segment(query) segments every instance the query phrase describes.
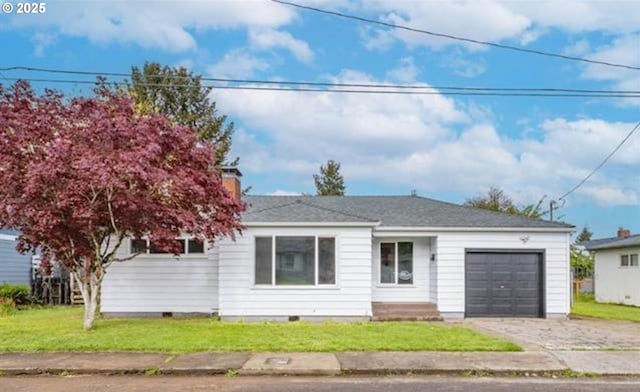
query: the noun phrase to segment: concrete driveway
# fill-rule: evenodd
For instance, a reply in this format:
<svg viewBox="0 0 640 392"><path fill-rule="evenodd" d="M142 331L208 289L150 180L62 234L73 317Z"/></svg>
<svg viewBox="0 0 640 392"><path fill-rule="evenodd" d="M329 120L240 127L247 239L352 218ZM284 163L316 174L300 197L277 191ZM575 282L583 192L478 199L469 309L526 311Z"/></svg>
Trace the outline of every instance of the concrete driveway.
<svg viewBox="0 0 640 392"><path fill-rule="evenodd" d="M476 318L474 319L466 319L462 324L482 332L501 337L519 344L527 351L547 350L640 350L640 323L599 320L557 320L506 318Z"/></svg>

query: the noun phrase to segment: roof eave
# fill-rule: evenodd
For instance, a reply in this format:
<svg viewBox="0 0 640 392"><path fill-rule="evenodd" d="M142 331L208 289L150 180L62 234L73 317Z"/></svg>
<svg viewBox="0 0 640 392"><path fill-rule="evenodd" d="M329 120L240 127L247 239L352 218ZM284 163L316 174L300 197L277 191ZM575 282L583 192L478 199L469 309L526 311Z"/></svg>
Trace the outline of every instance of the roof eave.
<svg viewBox="0 0 640 392"><path fill-rule="evenodd" d="M584 248L588 251L598 251L615 250L633 248L640 248L640 244L631 244L627 245L623 245L607 246L588 248L590 247Z"/></svg>
<svg viewBox="0 0 640 392"><path fill-rule="evenodd" d="M453 232L475 232L479 231L484 232L521 232L525 231L530 232L559 232L568 233L576 231L574 227L501 227L471 226L465 227L443 226L435 226L431 227L427 226L378 226L375 231L382 232L390 231L417 232L432 232L436 231Z"/></svg>
<svg viewBox="0 0 640 392"><path fill-rule="evenodd" d="M247 221L241 223L248 227L374 227L379 226L381 222L378 221L374 222L265 222Z"/></svg>

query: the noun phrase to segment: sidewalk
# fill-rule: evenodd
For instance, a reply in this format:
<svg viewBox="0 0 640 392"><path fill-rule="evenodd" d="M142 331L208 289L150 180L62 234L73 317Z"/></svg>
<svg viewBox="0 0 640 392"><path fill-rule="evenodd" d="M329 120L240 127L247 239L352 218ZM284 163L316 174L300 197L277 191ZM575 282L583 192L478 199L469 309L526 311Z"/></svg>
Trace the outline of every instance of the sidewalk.
<svg viewBox="0 0 640 392"><path fill-rule="evenodd" d="M561 374L566 371L604 375L640 375L640 351L558 351L554 352L513 352L509 353L479 352L391 352L357 353L203 353L176 355L156 353L8 353L0 354L0 375L45 374L148 374L203 375L224 374L230 371L243 375L315 375L368 374L372 375L389 374L441 374L486 373L499 375L516 374Z"/></svg>

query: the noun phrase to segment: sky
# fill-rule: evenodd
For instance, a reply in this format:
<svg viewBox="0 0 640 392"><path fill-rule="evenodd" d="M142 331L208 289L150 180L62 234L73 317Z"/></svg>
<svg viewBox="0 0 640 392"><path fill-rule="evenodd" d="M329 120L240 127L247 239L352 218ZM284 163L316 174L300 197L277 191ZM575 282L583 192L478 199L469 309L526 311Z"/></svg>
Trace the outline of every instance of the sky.
<svg viewBox="0 0 640 392"><path fill-rule="evenodd" d="M546 97L503 97L423 95L345 94L325 92L213 90L211 97L235 125L231 156L240 158L243 186L250 186L253 194L294 194L315 192L312 176L328 158L341 163L349 195L409 195L413 189L422 196L460 203L496 185L522 205L559 198L595 168L640 119L640 98ZM499 49L368 24L289 7L266 0L238 1L47 1L43 14L0 14L1 67L24 66L125 73L149 60L187 68L206 77L351 83L383 83L440 86L640 90L640 71L578 62ZM624 64L640 66L640 2L634 1L506 1L298 0L301 4L473 39ZM567 197L556 215L580 229L587 224L597 237L613 236L620 225L640 234L640 130L585 184ZM88 93L87 86L33 82L37 88L55 87L71 95ZM58 75L2 71L0 84L15 78L63 78Z"/></svg>

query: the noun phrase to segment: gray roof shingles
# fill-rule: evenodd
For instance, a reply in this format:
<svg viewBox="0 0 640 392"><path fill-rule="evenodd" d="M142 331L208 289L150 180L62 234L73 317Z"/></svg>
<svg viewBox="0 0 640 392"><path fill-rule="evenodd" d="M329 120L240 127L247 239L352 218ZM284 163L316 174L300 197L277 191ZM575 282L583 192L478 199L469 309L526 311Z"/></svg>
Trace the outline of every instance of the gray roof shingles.
<svg viewBox="0 0 640 392"><path fill-rule="evenodd" d="M249 208L242 216L244 222L274 223L287 222L320 222L353 223L380 222L380 226L417 227L446 227L533 228L572 229L572 225L559 222L554 222L515 216L503 213L468 207L417 196L244 196Z"/></svg>
<svg viewBox="0 0 640 392"><path fill-rule="evenodd" d="M592 240L581 244L588 250L596 250L611 249L633 247L640 247L640 234L636 234L625 238L614 237L601 239Z"/></svg>

